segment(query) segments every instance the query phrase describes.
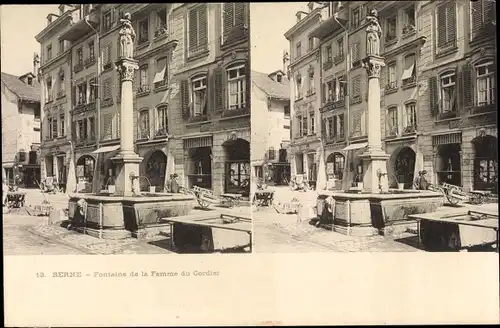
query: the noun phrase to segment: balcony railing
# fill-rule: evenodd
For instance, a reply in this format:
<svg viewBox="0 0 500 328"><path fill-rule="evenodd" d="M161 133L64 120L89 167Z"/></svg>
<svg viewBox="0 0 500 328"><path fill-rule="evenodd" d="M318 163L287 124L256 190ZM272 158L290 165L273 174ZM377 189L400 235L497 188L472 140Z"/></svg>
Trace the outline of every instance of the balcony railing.
<svg viewBox="0 0 500 328"><path fill-rule="evenodd" d="M395 43L397 40L397 35L393 34L395 35L387 34L385 38L385 42L387 46L388 45Z"/></svg>
<svg viewBox="0 0 500 328"><path fill-rule="evenodd" d="M110 98L104 99L103 99L101 103L101 107L109 107L113 105L113 99L111 96Z"/></svg>
<svg viewBox="0 0 500 328"><path fill-rule="evenodd" d="M416 76L414 75L409 78L402 80L402 87L408 87L413 85L416 84Z"/></svg>
<svg viewBox="0 0 500 328"><path fill-rule="evenodd" d="M162 127L158 128L155 132L155 137L167 137L168 135L168 128L166 127Z"/></svg>
<svg viewBox="0 0 500 328"><path fill-rule="evenodd" d="M391 93L397 91L398 87L397 82L395 81L393 82L389 82L385 87L384 93Z"/></svg>
<svg viewBox="0 0 500 328"><path fill-rule="evenodd" d="M150 89L149 85L142 85L138 87L137 91L136 96L141 96L149 94L150 90Z"/></svg>
<svg viewBox="0 0 500 328"><path fill-rule="evenodd" d="M75 64L73 69L75 73L77 73L83 70L84 66L83 62Z"/></svg>
<svg viewBox="0 0 500 328"><path fill-rule="evenodd" d="M245 115L250 114L250 110L247 106L243 105L243 107L239 108L232 109L226 110L222 112L222 116L223 118L237 116L241 116Z"/></svg>
<svg viewBox="0 0 500 328"><path fill-rule="evenodd" d="M403 28L402 31L403 37L407 37L416 33L416 29L414 25L410 24L406 24Z"/></svg>
<svg viewBox="0 0 500 328"><path fill-rule="evenodd" d="M138 140L142 140L149 139L150 135L150 132L148 128L147 130L143 130L139 131L138 138ZM156 136L158 136L157 134Z"/></svg>
<svg viewBox="0 0 500 328"><path fill-rule="evenodd" d="M203 122L208 120L208 116L206 115L197 115L189 117L188 122L191 123Z"/></svg>
<svg viewBox="0 0 500 328"><path fill-rule="evenodd" d="M96 140L95 136L91 135L87 135L76 139L75 144L77 146L87 146L95 144Z"/></svg>
<svg viewBox="0 0 500 328"><path fill-rule="evenodd" d="M409 125L405 127L404 126L403 133L404 134L411 134L416 133L416 129L417 129L416 125Z"/></svg>
<svg viewBox="0 0 500 328"><path fill-rule="evenodd" d="M91 57L85 59L85 63L84 61L85 67L88 67L92 65L96 62L96 60L95 56L91 56Z"/></svg>
<svg viewBox="0 0 500 328"><path fill-rule="evenodd" d="M327 143L337 143L344 142L346 138L344 132L340 132L339 134L335 135L327 135L326 138L325 137Z"/></svg>
<svg viewBox="0 0 500 328"><path fill-rule="evenodd" d="M386 134L387 137L397 137L399 133L399 131L398 126L392 126L387 129Z"/></svg>
<svg viewBox="0 0 500 328"><path fill-rule="evenodd" d="M158 27L156 31L154 33L154 37L157 38L161 37L162 36L167 34L167 26L165 25L161 25L163 26Z"/></svg>
<svg viewBox="0 0 500 328"><path fill-rule="evenodd" d="M164 80L154 83L154 89L156 90L167 86L168 81L169 80L165 79Z"/></svg>
<svg viewBox="0 0 500 328"><path fill-rule="evenodd" d="M112 68L112 63L110 62L106 62L108 63L103 63L103 70L108 70Z"/></svg>

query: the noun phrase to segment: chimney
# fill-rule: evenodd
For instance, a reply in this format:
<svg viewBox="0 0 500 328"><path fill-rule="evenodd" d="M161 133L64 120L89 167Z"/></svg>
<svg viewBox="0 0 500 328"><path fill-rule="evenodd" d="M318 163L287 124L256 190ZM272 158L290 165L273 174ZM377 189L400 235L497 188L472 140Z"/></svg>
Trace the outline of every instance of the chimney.
<svg viewBox="0 0 500 328"><path fill-rule="evenodd" d="M33 62L33 75L37 77L38 77L38 74L40 66L40 58L38 54L36 53L34 53Z"/></svg>
<svg viewBox="0 0 500 328"><path fill-rule="evenodd" d="M287 72L288 70L289 54L285 49L283 52L283 69L282 71L288 76Z"/></svg>

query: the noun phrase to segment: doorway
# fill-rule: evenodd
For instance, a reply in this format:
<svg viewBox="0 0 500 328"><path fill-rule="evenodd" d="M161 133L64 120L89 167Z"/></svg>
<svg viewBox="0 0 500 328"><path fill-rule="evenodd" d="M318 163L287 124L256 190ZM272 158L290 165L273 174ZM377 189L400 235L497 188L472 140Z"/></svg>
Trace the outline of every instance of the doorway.
<svg viewBox="0 0 500 328"><path fill-rule="evenodd" d="M163 190L165 181L166 165L167 161L167 157L162 150L154 150L150 155L147 160L145 170L145 174L149 182L151 187L155 187L156 191ZM140 183L141 191L148 190L149 186Z"/></svg>
<svg viewBox="0 0 500 328"><path fill-rule="evenodd" d="M487 135L485 136L481 136L476 138L472 141L474 146L474 190L484 190L491 191L494 193L498 193L498 149L497 138Z"/></svg>
<svg viewBox="0 0 500 328"><path fill-rule="evenodd" d="M438 183L447 183L452 184L458 186L462 186L461 175L461 144L457 143L453 143L451 144L445 144L437 146L437 159L436 168Z"/></svg>
<svg viewBox="0 0 500 328"><path fill-rule="evenodd" d="M244 139L239 138L227 141L223 144L226 152L225 175L225 193L237 193L241 194L245 197L248 197L250 193L250 179L251 175L250 164L250 143Z"/></svg>
<svg viewBox="0 0 500 328"><path fill-rule="evenodd" d="M411 189L413 185L415 164L416 154L412 148L408 147L403 147L398 153L395 159L394 166L394 170L398 183L404 183L404 189Z"/></svg>
<svg viewBox="0 0 500 328"><path fill-rule="evenodd" d="M207 189L212 189L212 148L208 146L204 147L190 148L188 151L190 162L188 167L188 171L189 187L196 186Z"/></svg>

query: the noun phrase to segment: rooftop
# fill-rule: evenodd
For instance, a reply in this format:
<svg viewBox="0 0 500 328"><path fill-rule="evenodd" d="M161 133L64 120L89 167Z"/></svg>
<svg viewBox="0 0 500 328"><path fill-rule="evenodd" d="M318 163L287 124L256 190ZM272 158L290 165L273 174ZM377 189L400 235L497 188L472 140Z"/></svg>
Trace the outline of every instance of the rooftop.
<svg viewBox="0 0 500 328"><path fill-rule="evenodd" d="M17 95L21 100L37 102L40 102L40 98L41 88L35 76L30 73L26 74L22 76L18 76L2 72L1 75L1 80L7 88ZM28 83L21 80L21 77L25 77L28 78L30 74L33 80L33 85L29 85Z"/></svg>
<svg viewBox="0 0 500 328"><path fill-rule="evenodd" d="M290 88L289 81L286 77L286 75L283 75L282 82L277 82L270 78L268 74L255 71L252 71L251 79L254 83L270 97L284 99L290 99Z"/></svg>

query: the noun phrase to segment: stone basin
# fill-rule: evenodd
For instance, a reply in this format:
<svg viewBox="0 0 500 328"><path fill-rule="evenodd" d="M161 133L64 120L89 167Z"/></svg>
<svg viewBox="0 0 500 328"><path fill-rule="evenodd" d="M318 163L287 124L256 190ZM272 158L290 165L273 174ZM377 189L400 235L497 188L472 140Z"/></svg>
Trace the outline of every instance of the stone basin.
<svg viewBox="0 0 500 328"><path fill-rule="evenodd" d="M433 212L445 202L442 194L430 191L389 189L389 192L381 193L359 192L355 193L349 192L319 191L317 202L317 218L321 224L330 226L335 231L345 234L362 236L387 235L397 234L405 231L415 221L408 218L409 215ZM335 210L333 214L326 210L325 199L330 196L335 200Z"/></svg>
<svg viewBox="0 0 500 328"><path fill-rule="evenodd" d="M139 195L131 197L116 196L102 193L98 194L82 194L76 193L70 195L68 216L72 227L78 231L101 238L108 239L121 239L131 237L140 238L145 232L146 228L154 227L160 225L160 218L164 218L188 215L195 206L196 202L194 196L183 194L155 193L143 193ZM84 215L79 212L77 202L82 199L86 201L87 206Z"/></svg>

